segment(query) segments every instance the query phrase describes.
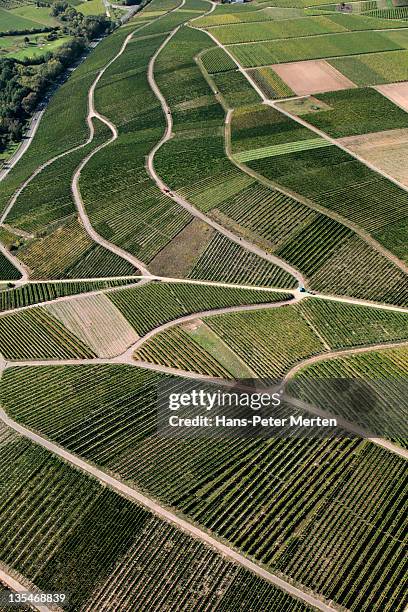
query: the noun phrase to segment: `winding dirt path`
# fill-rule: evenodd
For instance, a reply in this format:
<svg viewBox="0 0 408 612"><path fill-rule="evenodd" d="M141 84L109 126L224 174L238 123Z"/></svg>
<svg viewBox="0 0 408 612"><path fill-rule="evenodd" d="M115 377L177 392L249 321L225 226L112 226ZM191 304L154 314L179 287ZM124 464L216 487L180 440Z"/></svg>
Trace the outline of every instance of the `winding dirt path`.
<svg viewBox="0 0 408 612"><path fill-rule="evenodd" d="M151 275L146 266L139 260L126 251L104 239L93 229L83 203L78 185L81 171L86 164L97 152L117 139L118 135L115 125L94 109L94 94L96 86L105 72L118 57L122 55L134 33L148 26L154 21L158 20L167 14L177 10L184 5L186 0L182 0L177 7L160 16L137 27L127 37L118 53L99 71L88 92L88 113L86 119L89 131L89 135L86 141L49 159L38 167L19 187L15 192L0 217L0 226L4 225L6 219L23 190L30 184L33 179L47 167L59 159L85 147L94 140L94 127L92 119L96 118L109 127L112 133L112 138L95 149L81 162L75 173L71 183L72 191L76 206L84 228L93 241L126 260L136 267L145 275ZM22 281L27 280L30 271L0 243L0 250L22 274ZM18 158L20 159L29 145L27 145ZM37 121L35 130L39 126ZM31 137L33 138L35 131Z"/></svg>
<svg viewBox="0 0 408 612"><path fill-rule="evenodd" d="M232 241L263 259L280 267L297 279L300 284L304 285L304 279L301 273L283 260L269 253L224 227L200 211L184 198L171 190L169 186L160 178L155 169L154 164L154 157L158 150L168 141L172 138L173 121L170 108L155 80L154 73L154 67L156 59L160 53L181 27L179 26L174 29L160 46L150 60L148 67L148 81L152 90L160 102L166 119L166 129L161 139L155 146L148 155L146 167L149 174L152 179L163 193L172 200L176 202L185 209L193 216L201 220ZM211 9L207 14L213 11L216 5L213 4Z"/></svg>
<svg viewBox="0 0 408 612"><path fill-rule="evenodd" d="M83 159L73 175L71 187L75 203L82 223L86 231L92 240L127 261L140 270L143 275L149 276L150 272L143 262L125 250L108 241L94 230L85 209L85 207L79 187L79 181L82 170L94 155L104 148L108 146L118 138L118 132L115 125L108 119L102 115L95 109L94 100L94 95L97 84L107 69L122 55L133 36L134 30L125 39L119 51L99 72L91 86L88 93L88 109L87 122L93 139L93 128L92 119L97 118L111 130L112 134L111 138L97 147L92 151ZM141 30L143 26L136 29Z"/></svg>
<svg viewBox="0 0 408 612"><path fill-rule="evenodd" d="M350 355L376 351L377 350L383 350L408 346L408 340L402 340L400 341L379 343L357 347L353 347L333 350L306 358L299 362L288 371L284 378L284 382L285 384L297 374L302 369L317 362L324 361Z"/></svg>
<svg viewBox="0 0 408 612"><path fill-rule="evenodd" d="M125 354L112 358L74 359L56 360L0 361L0 373L6 369L22 367L66 366L97 365L111 365L118 364L146 369L168 375L177 376L197 381L212 382L220 386L238 388L252 392L256 391L263 392L269 390L264 387L258 389L238 384L236 382L180 369L133 359ZM338 426L342 429L369 441L404 459L408 459L408 450L400 447L388 440L380 437L352 422L332 413L328 412L302 400L286 394L286 399L290 404L303 410L310 414L324 418L336 418ZM4 420L3 415L11 421L4 411L0 409L0 419L9 424ZM317 356L319 360L324 360L329 353L323 353ZM376 350L375 345L367 347L366 350ZM388 347L402 345L397 343ZM286 377L282 386L288 381Z"/></svg>
<svg viewBox="0 0 408 612"><path fill-rule="evenodd" d="M132 360L133 353L137 350L144 344L158 334L170 328L180 324L189 322L198 319L225 314L227 314L277 308L298 302L305 294L298 293L291 299L278 302L233 306L203 311L193 313L188 315L182 316L178 318L160 325L141 337L124 352L113 359L122 362Z"/></svg>

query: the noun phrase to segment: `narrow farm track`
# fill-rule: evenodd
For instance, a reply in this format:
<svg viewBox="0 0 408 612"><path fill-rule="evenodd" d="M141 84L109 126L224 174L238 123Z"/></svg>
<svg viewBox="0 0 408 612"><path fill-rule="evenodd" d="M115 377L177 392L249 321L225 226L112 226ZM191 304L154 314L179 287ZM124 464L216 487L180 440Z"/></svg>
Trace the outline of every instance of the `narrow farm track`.
<svg viewBox="0 0 408 612"><path fill-rule="evenodd" d="M126 38L120 50L98 73L88 92L88 112L86 120L88 125L89 135L85 142L51 158L37 168L20 186L15 192L0 217L0 226L4 225L6 219L22 192L39 173L54 162L63 157L83 148L92 142L94 138L94 129L92 118L96 118L108 126L112 133L112 138L98 147L83 160L75 173L71 184L73 196L84 228L93 241L133 264L145 275L151 274L143 263L126 251L120 248L101 237L93 228L86 213L79 189L78 182L81 171L94 154L118 138L116 127L113 123L96 111L94 104L94 94L96 86L104 73L115 60L122 55L134 33L146 27L151 23L180 8L186 3L182 0L177 7L138 27ZM0 243L0 250L13 264L21 272L23 281L29 277L29 270ZM35 130L30 137L34 138L42 113L35 125ZM28 147L27 145L14 164L21 158Z"/></svg>
<svg viewBox="0 0 408 612"><path fill-rule="evenodd" d="M132 359L133 352L137 350L146 342L158 334L176 325L211 316L233 313L235 313L277 308L300 301L305 294L299 293L291 299L279 302L234 306L197 312L190 315L186 315L165 323L155 328L140 338L123 353L114 358L122 362Z"/></svg>
<svg viewBox="0 0 408 612"><path fill-rule="evenodd" d="M47 439L22 426L7 416L4 410L0 409L0 419L8 427L62 459L122 495L145 507L162 519L172 524L194 538L198 539L222 555L267 581L277 586L294 597L323 612L332 612L340 609L334 605L324 602L312 594L307 593L291 584L282 578L258 565L231 547L224 544L203 530L146 496L117 479L111 476Z"/></svg>
<svg viewBox="0 0 408 612"><path fill-rule="evenodd" d="M302 369L317 362L324 361L341 357L380 350L399 348L403 346L408 346L408 341L401 341L379 343L357 347L354 347L334 350L309 357L299 362L288 371L284 378L284 383L287 383L291 379Z"/></svg>
<svg viewBox="0 0 408 612"><path fill-rule="evenodd" d="M181 27L179 26L173 30L151 58L148 67L148 81L152 90L160 102L166 119L166 129L161 139L149 153L146 166L149 174L161 191L172 200L176 202L185 209L192 215L201 220L214 229L245 249L255 254L263 259L280 267L297 279L300 284L304 284L305 281L301 273L283 260L266 252L252 243L230 231L200 211L184 198L170 189L159 176L156 171L154 165L154 157L158 150L168 141L172 138L173 121L170 109L165 98L161 92L155 80L154 73L154 69L155 61L159 54L178 31ZM214 8L214 4L212 6L211 13Z"/></svg>
<svg viewBox="0 0 408 612"><path fill-rule="evenodd" d="M99 365L111 365L118 364L136 367L168 375L177 376L197 381L212 382L223 387L240 388L251 392L258 390L252 387L247 387L243 385L237 385L235 381L231 381L198 373L133 359L125 353L120 356L112 358L74 359L55 360L57 359L43 360L11 361L0 361L0 372L10 368L29 367ZM402 448L383 438L378 437L374 434L341 417L336 416L338 426L344 430L367 440L371 443L380 447L404 459L408 459L408 450ZM335 415L299 399L287 396L288 403L300 408L313 415L332 419ZM3 414L10 420L4 411L0 409L0 419L4 421ZM327 352L317 356L323 359L327 357ZM257 391L262 392L268 391L264 386ZM375 345L366 349L375 351ZM405 343L396 343L395 346L399 346Z"/></svg>
<svg viewBox="0 0 408 612"><path fill-rule="evenodd" d="M2 569L0 567L0 582L7 587L12 591L16 593L24 593L28 591L27 585L25 585L12 576ZM52 609L44 605L31 603L31 607L32 607L39 612L54 612L61 609L54 606Z"/></svg>
<svg viewBox="0 0 408 612"><path fill-rule="evenodd" d="M219 42L217 38L208 30L197 28L201 31L206 33L233 61L237 67L260 97L263 103L271 107L312 131L327 141L343 150L372 170L386 178L408 193L408 187L404 185L363 158L329 136L324 132L300 118L279 107L280 100L270 100L229 50L227 46ZM360 227L337 213L333 213L325 208L311 203L307 199L301 198L302 202L309 207L315 209L329 217L337 220L345 226L350 228L366 242L385 257L398 267L406 274L408 274L408 266L396 256L378 242L369 234ZM234 164L249 175L259 179L259 174L248 171L243 165L237 163L230 157ZM278 190L289 195L295 195L279 186ZM307 96L296 96L289 99L299 99ZM270 186L277 187L269 181Z"/></svg>

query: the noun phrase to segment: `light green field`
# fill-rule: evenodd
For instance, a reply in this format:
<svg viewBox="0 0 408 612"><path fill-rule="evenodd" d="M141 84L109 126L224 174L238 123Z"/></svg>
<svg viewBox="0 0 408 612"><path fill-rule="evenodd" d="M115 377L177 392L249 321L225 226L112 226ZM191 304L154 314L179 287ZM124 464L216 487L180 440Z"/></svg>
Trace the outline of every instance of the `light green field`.
<svg viewBox="0 0 408 612"><path fill-rule="evenodd" d="M85 15L94 15L105 14L106 10L102 0L89 0L78 5L76 8L78 11Z"/></svg>
<svg viewBox="0 0 408 612"><path fill-rule="evenodd" d="M42 33L37 35L29 36L31 42L26 46L24 42L24 36L12 37L4 37L0 39L0 58L5 57L13 58L21 60L25 59L38 58L56 49L71 39L71 37L67 36L60 37L53 41L47 41Z"/></svg>
<svg viewBox="0 0 408 612"><path fill-rule="evenodd" d="M292 142L253 149L239 153L234 156L237 161L242 162L269 157L277 156L297 151L303 151L311 149L315 149L329 146L333 146L331 143L324 139L319 137L310 139L297 141L298 142Z"/></svg>
<svg viewBox="0 0 408 612"><path fill-rule="evenodd" d="M38 25L53 26L58 26L59 24L58 20L50 15L51 7L38 7L34 5L25 5L10 10L8 11L11 15L31 21ZM29 27L36 27L36 25L32 25L34 26ZM3 30L2 26L0 30Z"/></svg>

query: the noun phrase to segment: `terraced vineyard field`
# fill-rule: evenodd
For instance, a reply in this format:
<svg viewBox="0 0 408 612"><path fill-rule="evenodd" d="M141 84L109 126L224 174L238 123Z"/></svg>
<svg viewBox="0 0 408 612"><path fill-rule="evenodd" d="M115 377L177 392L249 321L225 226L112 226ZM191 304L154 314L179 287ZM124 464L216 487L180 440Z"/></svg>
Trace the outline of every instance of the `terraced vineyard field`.
<svg viewBox="0 0 408 612"><path fill-rule="evenodd" d="M407 36L402 37L401 44L393 40L385 33L365 31L366 32L352 32L340 33L333 36L326 34L319 36L293 39L282 41L278 40L270 42L252 43L240 45L231 45L229 49L244 67L253 67L279 63L345 56L405 49L408 42Z"/></svg>
<svg viewBox="0 0 408 612"><path fill-rule="evenodd" d="M364 345L403 341L408 341L408 314L355 305L310 298L286 308L210 316L170 328L147 340L134 354L135 359L212 376L216 375L231 378L275 378L286 374L292 365L314 354L323 354L329 350L343 349ZM257 344L273 330L274 344L261 351ZM296 342L302 337L302 349L297 348Z"/></svg>
<svg viewBox="0 0 408 612"><path fill-rule="evenodd" d="M126 608L137 597L140 602L148 601L153 597L163 607L185 607L185 600L194 601L198 607L205 602L228 609L232 600L257 611L262 611L265 601L274 601L273 609L278 611L281 605L294 612L306 612L309 608L265 581L252 575L167 523L163 522L149 512L50 455L44 450L18 437L2 427L0 432L2 464L1 476L2 488L2 508L1 561L33 581L43 592L58 588L72 594L65 609L69 611L94 609L95 601L101 610L110 610L112 597ZM163 589L162 579L152 584L151 577L160 574L173 587ZM124 577L128 588L122 589ZM46 495L52 486L53 496Z"/></svg>
<svg viewBox="0 0 408 612"><path fill-rule="evenodd" d="M377 350L354 355L346 355L312 364L306 366L298 372L290 383L289 388L292 394L322 408L332 414L339 415L362 426L376 435L394 440L403 447L407 448L406 413L406 383L407 371L406 364L407 350L405 346L400 348ZM333 392L328 396L328 389L339 389L341 381L345 381L340 394Z"/></svg>
<svg viewBox="0 0 408 612"><path fill-rule="evenodd" d="M166 283L154 284L150 283L140 287L130 288L107 294L109 298L134 328L139 335L143 335L152 329L168 321L196 312L245 304L258 304L282 301L290 299L291 295L283 293L228 287L198 285L183 283Z"/></svg>
<svg viewBox="0 0 408 612"><path fill-rule="evenodd" d="M23 359L50 359L91 358L95 355L89 348L57 320L42 309L38 308L18 312L14 314L7 314L0 317L0 354L6 359L16 360Z"/></svg>
<svg viewBox="0 0 408 612"><path fill-rule="evenodd" d="M227 538L242 550L299 582L315 589L351 610L367 610L380 604L385 610L403 610L400 580L404 553L400 538L404 528L400 497L402 490L403 460L365 441L336 438L324 440L276 438L265 440L246 438L216 439L171 439L157 435L155 428L155 397L159 374L121 366L68 367L14 370L6 371L2 384L2 394L6 407L14 417L47 434L65 446L135 482L145 490L178 507L201 524ZM21 376L32 381L28 402L18 387ZM50 385L58 391L51 398L43 392ZM368 574L362 570L375 562L376 572ZM36 410L32 409L33 389L36 397ZM310 572L310 563L322 571ZM109 439L105 436L107 422L110 429ZM76 395L68 393L73 384L76 390ZM210 469L216 461L218 470Z"/></svg>
<svg viewBox="0 0 408 612"><path fill-rule="evenodd" d="M305 612L314 609L356 612L404 612L406 563L404 497L406 485L406 397L408 325L407 191L309 128L315 126L333 138L385 133L390 139L405 135L406 115L399 97L405 85L388 86L398 105L369 86L407 80L408 21L389 18L405 14L390 3L371 0L340 6L319 0L259 0L231 5L197 0L153 0L134 15L106 6L113 18L130 18L95 46L51 98L27 151L1 182L0 209L9 211L0 228L0 240L13 256L0 261L0 579L11 589L13 577L30 590L68 593L67 612L112 612L116 610L258 612ZM298 422L285 436L241 423L209 431L187 424L167 435L159 405L164 395L177 394L181 402L172 418L200 413L184 411L186 389L236 392L244 382L257 392L279 379L300 402L286 396L271 415L278 418L336 416L353 422L330 429ZM106 9L99 0L84 5L68 0L85 13ZM37 9L24 4L20 19L29 19ZM24 280L11 262L15 256L24 264ZM33 66L33 82L42 75L43 65ZM9 104L14 83L1 96ZM351 436L359 425L371 433ZM65 25L71 36L72 11ZM397 141L403 166L403 142Z"/></svg>
<svg viewBox="0 0 408 612"><path fill-rule="evenodd" d="M135 280L123 280L114 280L88 281L82 282L76 281L60 283L30 283L17 288L3 289L0 292L0 311L10 310L57 299L61 297L70 296L77 294L101 290L120 286L135 282Z"/></svg>
<svg viewBox="0 0 408 612"><path fill-rule="evenodd" d="M47 108L31 145L23 157L3 181L0 199L0 205L3 210L8 201L19 186L25 180L42 164L54 156L85 142L88 135L85 119L87 112L87 92L93 81L97 72L119 49L128 31L128 26L115 32L104 40L93 50L88 59L77 68L66 82L55 92Z"/></svg>
<svg viewBox="0 0 408 612"><path fill-rule="evenodd" d="M130 263L119 256L92 241L75 215L71 216L65 222L41 237L27 240L17 252L18 257L31 271L33 277L37 279L86 278L133 275L138 274L138 270Z"/></svg>
<svg viewBox="0 0 408 612"><path fill-rule="evenodd" d="M354 56L335 59L330 59L330 64L358 85L364 87L371 85L376 85L393 82L404 81L408 79L408 51L397 51Z"/></svg>
<svg viewBox="0 0 408 612"><path fill-rule="evenodd" d="M7 218L9 223L28 232L41 233L51 224L59 223L76 211L71 189L71 182L75 170L83 158L99 145L108 140L111 134L107 127L98 120L94 120L95 138L90 144L60 158L42 170L19 195Z"/></svg>
<svg viewBox="0 0 408 612"><path fill-rule="evenodd" d="M353 15L338 14L334 16L326 16L304 17L297 19L287 19L280 21L263 21L255 23L220 25L210 30L222 44L246 43L258 41L296 38L301 41L303 37L345 32L350 32L356 30L377 30L402 27L408 27L406 23L400 22L392 23L386 20L371 18L357 17Z"/></svg>
<svg viewBox="0 0 408 612"><path fill-rule="evenodd" d="M250 70L249 69L248 73L264 94L269 98L282 98L292 96L293 92L283 80L269 67L266 67Z"/></svg>
<svg viewBox="0 0 408 612"><path fill-rule="evenodd" d="M371 233L373 237L402 260L406 261L408 256L405 247L397 237L397 233L404 235L408 212L408 197L406 191L367 167L344 151L334 146L312 150L300 151L274 157L249 161L248 166L260 174L325 208L335 212ZM287 118L275 120L276 111L272 110L269 116L263 108L258 116L261 121L264 117L263 126L259 124L254 125L252 118L244 113L237 113L232 119L232 137L233 151L242 155L244 151L253 150L257 141L261 145L266 138L277 144L292 142L291 131L281 132L275 140L274 131L291 120ZM315 119L320 113L307 117L317 124L330 123L330 111L327 111L328 118ZM350 131L362 124L356 118L355 123L340 129ZM327 100L345 98L341 93L327 95ZM295 133L305 135L305 127L294 128ZM394 114L395 118L403 117L398 110ZM340 102L338 114L342 114ZM309 138L314 134L309 131Z"/></svg>
<svg viewBox="0 0 408 612"><path fill-rule="evenodd" d="M408 116L406 112L398 107L380 93L370 87L362 89L351 89L329 93L319 94L318 99L328 106L329 110L316 113L312 112L301 116L308 122L335 138L367 133L408 127ZM375 107L375 118L372 112Z"/></svg>

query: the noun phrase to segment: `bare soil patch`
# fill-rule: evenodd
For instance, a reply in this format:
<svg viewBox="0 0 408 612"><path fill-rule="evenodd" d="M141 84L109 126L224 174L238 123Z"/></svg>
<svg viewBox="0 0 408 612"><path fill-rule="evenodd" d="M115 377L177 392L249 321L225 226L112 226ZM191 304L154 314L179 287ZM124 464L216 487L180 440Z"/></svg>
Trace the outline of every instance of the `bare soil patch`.
<svg viewBox="0 0 408 612"><path fill-rule="evenodd" d="M376 86L375 89L406 111L408 112L408 81L404 82L382 85Z"/></svg>
<svg viewBox="0 0 408 612"><path fill-rule="evenodd" d="M381 170L387 173L408 187L408 129L396 129L386 131L342 138L338 141L343 144L352 151L356 153L369 162L373 164Z"/></svg>
<svg viewBox="0 0 408 612"><path fill-rule="evenodd" d="M272 65L273 69L286 84L298 95L306 95L347 89L356 87L355 84L324 60L305 61Z"/></svg>
<svg viewBox="0 0 408 612"><path fill-rule="evenodd" d="M149 265L149 269L153 274L178 278L186 276L190 271L199 257L204 251L213 235L214 231L211 227L202 221L194 218L166 247L159 252Z"/></svg>

